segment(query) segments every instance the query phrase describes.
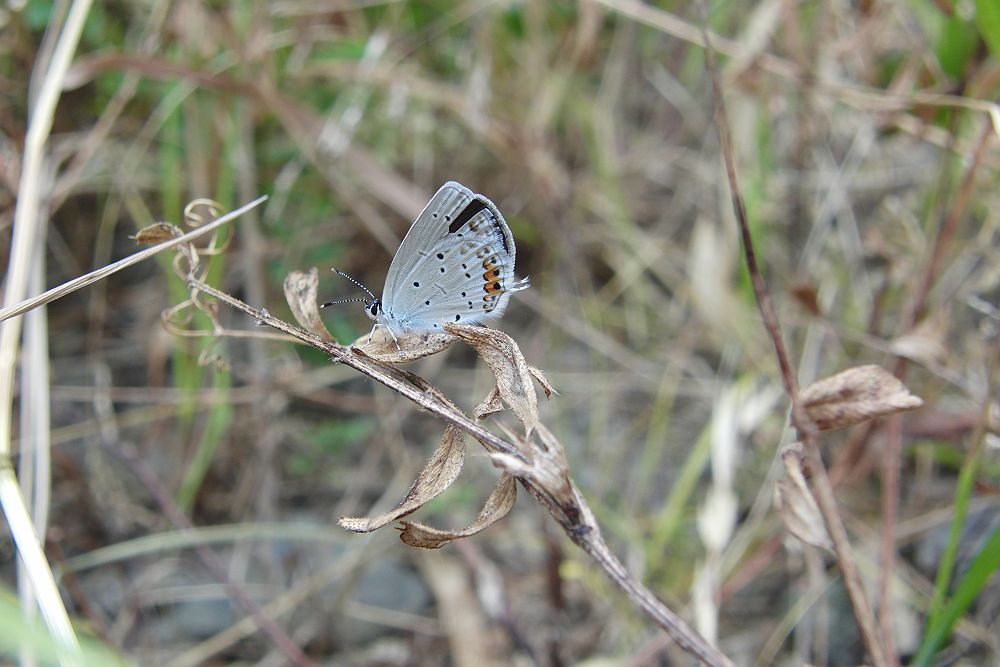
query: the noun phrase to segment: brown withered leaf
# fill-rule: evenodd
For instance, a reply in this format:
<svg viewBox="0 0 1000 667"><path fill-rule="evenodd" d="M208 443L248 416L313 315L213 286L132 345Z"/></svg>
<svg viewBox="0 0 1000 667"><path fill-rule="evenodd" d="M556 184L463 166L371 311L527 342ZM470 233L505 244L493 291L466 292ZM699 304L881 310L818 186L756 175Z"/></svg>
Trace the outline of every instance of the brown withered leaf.
<svg viewBox="0 0 1000 667"><path fill-rule="evenodd" d="M386 363L399 363L413 361L442 351L459 339L446 333L412 334L399 337L394 341L387 331L380 327L371 334L364 334L352 343L352 347L359 348L367 355L378 361Z"/></svg>
<svg viewBox="0 0 1000 667"><path fill-rule="evenodd" d="M329 332L320 318L317 300L318 280L318 270L314 267L307 272L294 271L287 275L284 282L284 294L290 309L297 322L305 329L316 335L328 340L335 340Z"/></svg>
<svg viewBox="0 0 1000 667"><path fill-rule="evenodd" d="M476 420L481 420L487 416L500 412L504 409L500 394L498 387L494 386L487 397L473 409L473 415Z"/></svg>
<svg viewBox="0 0 1000 667"><path fill-rule="evenodd" d="M542 388L547 398L551 398L552 394L558 395L558 393L552 386L542 371L534 366L529 365L528 369L530 373Z"/></svg>
<svg viewBox="0 0 1000 667"><path fill-rule="evenodd" d="M446 323L444 327L448 332L461 338L468 344L473 347L490 368L496 379L501 399L515 414L525 427L525 433L529 434L538 422L537 397L532 382L532 373L517 345L509 336L502 332L484 327Z"/></svg>
<svg viewBox="0 0 1000 667"><path fill-rule="evenodd" d="M513 506L516 499L516 479L504 472L477 518L472 524L462 530L447 530L439 529L417 522L403 521L404 528L400 536L401 540L410 546L428 549L440 548L451 541L471 536L480 532L505 516Z"/></svg>
<svg viewBox="0 0 1000 667"><path fill-rule="evenodd" d="M776 482L774 494L774 503L788 531L799 540L811 545L828 549L832 547L832 542L826 530L822 515L806 481L804 470L804 456L801 443L793 443L784 449L781 454L787 477Z"/></svg>
<svg viewBox="0 0 1000 667"><path fill-rule="evenodd" d="M175 225L164 222L158 222L153 224L149 225L138 231L135 235L130 237L140 244L147 245L153 245L177 238L183 235L183 231Z"/></svg>
<svg viewBox="0 0 1000 667"><path fill-rule="evenodd" d="M371 532L417 510L423 505L443 492L456 480L463 467L465 454L464 433L453 426L448 425L439 445L402 500L394 510L372 517L341 517L338 522L341 527L356 532Z"/></svg>
<svg viewBox="0 0 1000 667"><path fill-rule="evenodd" d="M802 390L800 397L803 407L820 430L830 430L848 427L875 418L917 408L923 405L923 400L913 394L892 374L876 365L866 365L852 368L814 383Z"/></svg>

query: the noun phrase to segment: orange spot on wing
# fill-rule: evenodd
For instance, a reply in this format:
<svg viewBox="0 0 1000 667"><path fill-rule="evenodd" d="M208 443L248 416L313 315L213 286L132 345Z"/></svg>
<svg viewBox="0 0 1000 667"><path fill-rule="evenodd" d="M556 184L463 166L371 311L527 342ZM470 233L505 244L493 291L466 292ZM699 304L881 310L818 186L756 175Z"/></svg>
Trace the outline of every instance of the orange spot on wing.
<svg viewBox="0 0 1000 667"><path fill-rule="evenodd" d="M484 285L484 289L487 295L495 295L501 293L503 290L501 283L499 281L500 276L498 267L493 264L488 260L483 262L483 267L487 270L483 273ZM488 297L484 297L486 300Z"/></svg>

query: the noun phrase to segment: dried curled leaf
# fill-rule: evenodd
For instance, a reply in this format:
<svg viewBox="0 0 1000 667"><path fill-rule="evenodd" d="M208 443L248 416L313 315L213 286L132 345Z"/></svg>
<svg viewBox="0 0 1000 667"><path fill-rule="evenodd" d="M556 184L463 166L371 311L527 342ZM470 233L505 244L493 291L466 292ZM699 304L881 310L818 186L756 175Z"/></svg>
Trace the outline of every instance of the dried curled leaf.
<svg viewBox="0 0 1000 667"><path fill-rule="evenodd" d="M443 492L456 480L463 467L465 454L464 433L449 424L438 447L414 482L410 489L394 510L372 517L341 517L338 522L341 527L356 532L371 532L417 510L423 505Z"/></svg>
<svg viewBox="0 0 1000 667"><path fill-rule="evenodd" d="M537 381L542 388L547 398L550 398L554 394L558 395L558 393L549 382L543 372L538 368L529 365L528 369L533 378Z"/></svg>
<svg viewBox="0 0 1000 667"><path fill-rule="evenodd" d="M506 333L484 327L446 323L444 327L448 332L457 336L473 347L490 368L496 379L500 397L524 425L526 434L530 434L539 419L536 394L532 382L533 375L518 346ZM548 382L542 385L548 389Z"/></svg>
<svg viewBox="0 0 1000 667"><path fill-rule="evenodd" d="M466 528L452 531L439 529L416 522L403 521L404 528L400 536L401 540L410 546L428 549L440 548L451 541L471 536L480 532L505 516L513 506L516 499L516 479L504 472L490 496L485 503L476 520Z"/></svg>
<svg viewBox="0 0 1000 667"><path fill-rule="evenodd" d="M157 222L141 229L132 237L137 243L145 245L154 245L177 238L183 235L183 231L175 225L164 222Z"/></svg>
<svg viewBox="0 0 1000 667"><path fill-rule="evenodd" d="M832 542L827 531L819 508L807 484L804 472L804 456L801 443L793 443L782 451L781 456L786 472L786 478L779 480L776 484L774 494L774 503L788 531L799 540L811 545L828 549L832 547Z"/></svg>
<svg viewBox="0 0 1000 667"><path fill-rule="evenodd" d="M396 341L382 328L378 328L371 334L366 334L360 337L352 343L352 347L358 348L368 356L378 361L386 363L399 363L412 361L438 353L447 348L458 339L454 336L445 333L413 334L398 337Z"/></svg>
<svg viewBox="0 0 1000 667"><path fill-rule="evenodd" d="M355 354L390 363L416 359L440 351L460 338L474 348L494 373L497 383L490 393L473 411L476 421L509 407L524 426L525 436L514 435L501 425L521 452L493 461L505 471L474 523L462 530L442 530L418 522L404 521L401 539L411 547L438 548L451 541L478 533L506 515L516 500L516 477L524 478L532 495L542 498L575 525L579 516L563 448L558 441L538 420L537 400L533 380L550 396L555 391L541 371L527 364L516 343L507 334L483 327L446 324L442 334L404 336L395 340L379 328L372 337L362 336L352 346ZM450 486L459 474L464 458L464 445L459 431L450 425L439 447L403 500L394 510L375 517L342 517L339 522L342 527L357 532L372 531L411 513ZM457 413L462 411L423 379L399 368L393 367L396 377L431 395ZM496 454L492 446L483 441L489 452Z"/></svg>
<svg viewBox="0 0 1000 667"><path fill-rule="evenodd" d="M499 390L495 385L489 395L479 404L474 408L473 413L474 418L478 421L492 414L500 412L504 409Z"/></svg>
<svg viewBox="0 0 1000 667"><path fill-rule="evenodd" d="M866 365L852 368L814 383L802 390L800 397L803 407L820 430L830 430L848 427L875 418L917 408L923 405L923 400L913 394L892 374L876 365Z"/></svg>
<svg viewBox="0 0 1000 667"><path fill-rule="evenodd" d="M316 335L328 340L335 340L329 332L320 318L317 299L318 279L318 270L314 267L307 272L294 271L287 275L284 282L284 294L290 309L297 322L305 329Z"/></svg>

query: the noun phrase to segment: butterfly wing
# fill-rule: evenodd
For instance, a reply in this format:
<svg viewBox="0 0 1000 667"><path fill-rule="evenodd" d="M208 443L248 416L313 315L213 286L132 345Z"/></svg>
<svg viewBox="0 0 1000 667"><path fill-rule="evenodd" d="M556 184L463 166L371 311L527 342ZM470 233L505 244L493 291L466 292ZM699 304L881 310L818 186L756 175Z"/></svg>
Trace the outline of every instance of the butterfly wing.
<svg viewBox="0 0 1000 667"><path fill-rule="evenodd" d="M486 197L473 193L457 183L449 182L435 196L408 233L391 267L383 302L384 314L401 330L425 331L438 328L445 322L476 323L502 314L511 292L526 288L528 281L517 281L514 276L516 250L512 233L496 206ZM398 260L401 268L394 272Z"/></svg>
<svg viewBox="0 0 1000 667"><path fill-rule="evenodd" d="M405 236L390 265L386 278L382 300L383 306L387 311L405 291L400 289L422 263L430 258L430 249L436 246L439 241L447 236L450 225L474 199L474 193L457 182L448 181L438 190L418 216Z"/></svg>

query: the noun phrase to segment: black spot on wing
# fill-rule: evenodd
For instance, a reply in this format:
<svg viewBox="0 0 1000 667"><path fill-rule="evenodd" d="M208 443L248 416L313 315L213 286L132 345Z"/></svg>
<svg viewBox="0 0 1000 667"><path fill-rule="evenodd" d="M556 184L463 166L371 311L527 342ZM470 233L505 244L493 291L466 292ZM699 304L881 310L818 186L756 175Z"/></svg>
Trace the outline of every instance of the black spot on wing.
<svg viewBox="0 0 1000 667"><path fill-rule="evenodd" d="M474 216L488 207L483 201L477 199L473 199L450 224L448 228L449 233L456 233L460 229Z"/></svg>

